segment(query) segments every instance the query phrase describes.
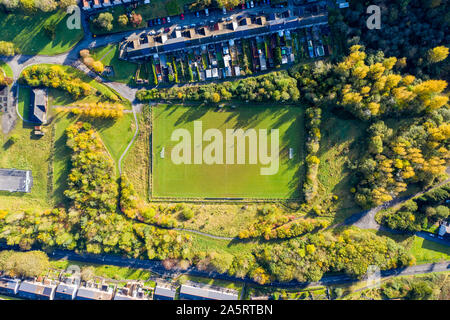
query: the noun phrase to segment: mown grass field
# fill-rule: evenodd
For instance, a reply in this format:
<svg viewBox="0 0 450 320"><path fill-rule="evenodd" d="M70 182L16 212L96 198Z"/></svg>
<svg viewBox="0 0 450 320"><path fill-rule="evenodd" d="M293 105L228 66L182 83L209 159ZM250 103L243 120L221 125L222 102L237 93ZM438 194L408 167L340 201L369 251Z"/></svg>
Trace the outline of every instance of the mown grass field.
<svg viewBox="0 0 450 320"><path fill-rule="evenodd" d="M413 239L412 245L410 249L410 253L416 258L417 264L425 263L429 263L442 261L446 261L450 260L450 248L447 246L427 240L414 236L414 241Z"/></svg>
<svg viewBox="0 0 450 320"><path fill-rule="evenodd" d="M119 54L118 45L114 44L96 48L90 52L95 60L99 60L106 66L112 66L114 71L114 75L104 77L112 81L122 82L128 84L132 83L134 77L137 69L138 64L120 60L119 59Z"/></svg>
<svg viewBox="0 0 450 320"><path fill-rule="evenodd" d="M214 108L173 106L161 105L153 108L153 140L152 144L153 174L153 185L152 196L161 197L187 197L202 198L206 197L259 198L274 198L287 199L300 197L300 185L303 179L302 175L304 162L303 145L303 109L295 107L239 107L235 110L231 109L219 110ZM171 158L171 151L177 142L171 141L172 132L180 127L189 130L193 140L193 121L202 121L203 132L210 128L215 128L221 130L225 143L225 129L279 129L280 149L280 160L278 173L271 175L260 175L260 167L268 167L260 163L254 164L248 164L248 155L249 147L247 142L245 151L247 155L246 164L183 164L175 165ZM289 159L289 148L293 148L294 157ZM160 155L163 146L165 150L164 160ZM195 146L191 142L191 151L192 155ZM210 143L203 141L203 149Z"/></svg>
<svg viewBox="0 0 450 320"><path fill-rule="evenodd" d="M70 50L76 43L82 39L84 33L82 29L68 29L66 22L68 16L65 11L60 10L52 13L44 13L40 12L27 16L20 14L13 14L0 11L0 40L13 42L19 49L22 54L35 55L33 54L52 55L59 54ZM50 23L56 24L54 40L52 39L44 32L44 26Z"/></svg>

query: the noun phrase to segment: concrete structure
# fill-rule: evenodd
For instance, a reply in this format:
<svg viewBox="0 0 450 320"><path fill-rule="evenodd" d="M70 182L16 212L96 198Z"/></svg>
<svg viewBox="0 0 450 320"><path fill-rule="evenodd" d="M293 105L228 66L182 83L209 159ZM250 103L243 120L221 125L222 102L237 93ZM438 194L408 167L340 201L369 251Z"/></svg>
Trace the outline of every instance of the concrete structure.
<svg viewBox="0 0 450 320"><path fill-rule="evenodd" d="M0 169L0 191L19 192L23 192L27 193L31 192L31 190L33 183L32 175L30 170L5 169Z"/></svg>
<svg viewBox="0 0 450 320"><path fill-rule="evenodd" d="M223 288L208 286L196 283L190 283L188 284L182 284L180 291L180 299L187 300L238 300L238 291L234 290Z"/></svg>

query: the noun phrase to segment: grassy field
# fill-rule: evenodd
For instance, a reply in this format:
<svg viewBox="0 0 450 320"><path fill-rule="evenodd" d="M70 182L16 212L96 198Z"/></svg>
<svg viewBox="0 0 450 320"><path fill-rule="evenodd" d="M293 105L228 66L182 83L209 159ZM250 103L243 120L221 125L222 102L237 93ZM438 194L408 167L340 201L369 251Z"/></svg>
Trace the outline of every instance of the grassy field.
<svg viewBox="0 0 450 320"><path fill-rule="evenodd" d="M147 201L149 200L149 188L150 144L151 131L150 122L150 114L146 108L143 113L138 115L139 129L138 135L132 147L131 147L123 161L123 171L127 176L141 199Z"/></svg>
<svg viewBox="0 0 450 320"><path fill-rule="evenodd" d="M30 107L31 91L31 87L19 86L19 92L18 109L19 113L25 120L29 120L30 118Z"/></svg>
<svg viewBox="0 0 450 320"><path fill-rule="evenodd" d="M114 280L140 280L147 281L152 274L148 271L143 269L137 269L125 267L121 267L110 265L105 265L82 263L77 261L63 260L51 260L50 263L51 267L60 270L65 270L71 265L76 265L81 268L86 267L94 267L94 274L97 276L106 278Z"/></svg>
<svg viewBox="0 0 450 320"><path fill-rule="evenodd" d="M50 197L48 191L51 180L49 176L49 167L51 155L51 136L50 132L42 137L35 137L32 133L32 127L25 125L19 120L15 127L8 136L0 134L0 168L11 168L31 170L33 179L33 186L30 193L26 194L18 193L0 192L0 208L10 210L37 209L37 210L50 208L49 201ZM12 134L18 137L18 141L12 144L9 139Z"/></svg>
<svg viewBox="0 0 450 320"><path fill-rule="evenodd" d="M324 111L321 126L321 134L322 134L318 156L320 160L318 175L318 195L314 202L315 205L321 206L323 210L329 209L337 212L333 215L336 222L340 222L347 217L361 209L356 204L353 199L354 195L349 191L355 184L354 176L351 171L346 168L346 162L350 160L354 161L359 155L358 141L362 138L366 128L358 120L342 119ZM338 196L339 202L330 202L330 198L333 194Z"/></svg>
<svg viewBox="0 0 450 320"><path fill-rule="evenodd" d="M412 245L410 249L410 253L416 258L418 264L425 263L429 263L442 261L446 261L450 260L450 247L414 236L414 241L413 239Z"/></svg>
<svg viewBox="0 0 450 320"><path fill-rule="evenodd" d="M107 46L95 48L90 52L95 60L99 60L106 66L112 66L114 71L114 76L105 77L112 81L122 82L128 84L132 83L137 69L137 64L121 60L119 60L118 56L119 54L118 45L113 44Z"/></svg>
<svg viewBox="0 0 450 320"><path fill-rule="evenodd" d="M13 72L11 68L7 63L0 61L0 68L2 73L7 77L13 78Z"/></svg>
<svg viewBox="0 0 450 320"><path fill-rule="evenodd" d="M71 49L76 43L82 39L84 33L82 29L68 29L66 23L67 19L65 11L59 11L51 13L37 13L33 15L27 16L19 14L10 14L0 11L0 40L13 42L18 47L22 54L31 54L54 55L65 52ZM45 34L44 27L47 23L52 23L56 24L55 35L54 40Z"/></svg>
<svg viewBox="0 0 450 320"><path fill-rule="evenodd" d="M235 197L258 198L298 198L300 194L299 187L301 183L304 159L303 148L303 109L292 107L287 108L279 107L240 107L236 110L216 110L212 108L200 107L158 106L153 109L153 141L152 145L153 169L153 186L152 195L158 197ZM193 121L202 121L203 133L209 128L217 128L223 133L225 141L225 129L271 129L278 128L280 133L280 161L278 173L271 175L260 175L260 168L268 165L254 164L241 164L209 164L196 165L183 164L175 165L171 159L171 150L177 143L170 140L173 129L184 128L193 133ZM289 148L293 148L294 154L293 160L288 158ZM161 159L160 152L165 147L165 158ZM250 148L246 143L246 153ZM191 143L191 151L195 147ZM204 147L209 143L203 142Z"/></svg>

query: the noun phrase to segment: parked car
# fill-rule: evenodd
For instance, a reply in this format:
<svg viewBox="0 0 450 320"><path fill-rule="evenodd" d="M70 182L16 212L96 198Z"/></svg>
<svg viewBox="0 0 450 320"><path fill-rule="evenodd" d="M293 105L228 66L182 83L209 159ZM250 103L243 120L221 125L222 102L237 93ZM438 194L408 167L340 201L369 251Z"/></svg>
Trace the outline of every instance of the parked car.
<svg viewBox="0 0 450 320"><path fill-rule="evenodd" d="M170 17L167 17L167 23L168 23L172 22L170 21Z"/></svg>
<svg viewBox="0 0 450 320"><path fill-rule="evenodd" d="M170 27L169 29L168 27L164 29L164 32L168 33L170 31Z"/></svg>
<svg viewBox="0 0 450 320"><path fill-rule="evenodd" d="M181 20L184 20L184 15L182 12L180 16ZM197 13L198 13L198 12L197 11Z"/></svg>
<svg viewBox="0 0 450 320"><path fill-rule="evenodd" d="M166 20L166 18L162 18L162 22L164 25L167 21Z"/></svg>
<svg viewBox="0 0 450 320"><path fill-rule="evenodd" d="M226 20L227 21L232 21L232 18L231 17L227 17Z"/></svg>
<svg viewBox="0 0 450 320"><path fill-rule="evenodd" d="M241 5L241 9L245 9L245 4L243 2Z"/></svg>
<svg viewBox="0 0 450 320"><path fill-rule="evenodd" d="M200 15L200 14L197 10L196 15L197 19Z"/></svg>
<svg viewBox="0 0 450 320"><path fill-rule="evenodd" d="M205 14L208 18L209 14L209 10L207 9L205 9Z"/></svg>
<svg viewBox="0 0 450 320"><path fill-rule="evenodd" d="M246 4L248 10L250 7L250 3L248 2Z"/></svg>
<svg viewBox="0 0 450 320"><path fill-rule="evenodd" d="M252 0L250 3L251 8L254 8L254 3Z"/></svg>
<svg viewBox="0 0 450 320"><path fill-rule="evenodd" d="M161 20L162 19L158 18L158 25L161 25Z"/></svg>
<svg viewBox="0 0 450 320"><path fill-rule="evenodd" d="M225 5L222 9L224 16L227 12Z"/></svg>
<svg viewBox="0 0 450 320"><path fill-rule="evenodd" d="M153 21L151 20L150 20L147 22L147 26L150 27L154 26L153 25Z"/></svg>

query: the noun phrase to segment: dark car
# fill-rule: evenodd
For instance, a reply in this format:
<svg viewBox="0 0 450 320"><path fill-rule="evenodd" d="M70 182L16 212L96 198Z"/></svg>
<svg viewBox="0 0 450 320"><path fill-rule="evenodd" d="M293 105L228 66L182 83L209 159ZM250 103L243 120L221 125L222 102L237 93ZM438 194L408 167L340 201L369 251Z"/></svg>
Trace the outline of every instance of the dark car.
<svg viewBox="0 0 450 320"><path fill-rule="evenodd" d="M147 23L148 27L152 27L153 25L153 21L151 20L150 19Z"/></svg>
<svg viewBox="0 0 450 320"><path fill-rule="evenodd" d="M184 21L184 14L182 12L180 16L182 21L183 19Z"/></svg>
<svg viewBox="0 0 450 320"><path fill-rule="evenodd" d="M162 18L162 23L165 24L166 22L166 18Z"/></svg>
<svg viewBox="0 0 450 320"><path fill-rule="evenodd" d="M161 23L161 19L159 17L158 19L158 25L162 24Z"/></svg>

